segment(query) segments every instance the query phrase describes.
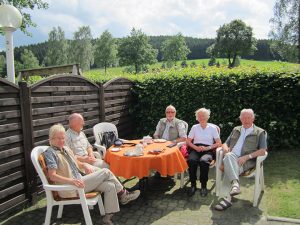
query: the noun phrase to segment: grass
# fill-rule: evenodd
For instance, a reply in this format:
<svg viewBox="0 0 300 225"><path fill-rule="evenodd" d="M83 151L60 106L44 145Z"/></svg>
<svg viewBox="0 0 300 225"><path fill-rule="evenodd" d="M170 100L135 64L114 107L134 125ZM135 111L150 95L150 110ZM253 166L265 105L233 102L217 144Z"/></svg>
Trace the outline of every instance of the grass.
<svg viewBox="0 0 300 225"><path fill-rule="evenodd" d="M241 66L252 66L260 68L264 67L283 67L292 68L290 67L297 68L299 71L299 64L275 61L262 61L250 60L242 59L241 62ZM129 74L125 72L124 73L125 66L121 67L111 67L107 69L107 74L106 76L113 77L125 76ZM103 68L99 69L100 68L94 69L87 71L83 72L86 77L97 75L98 76L105 76L105 75L104 70ZM207 66L208 64L209 59L197 59L193 60L187 60L187 64L189 65L193 62L195 62L197 66L203 66L203 65ZM161 67L163 63L159 62L152 65L149 65L149 70L162 68ZM216 60L222 65L226 65L228 64L227 59L226 59L221 58ZM177 66L180 66L181 62L180 60L178 63L177 61Z"/></svg>
<svg viewBox="0 0 300 225"><path fill-rule="evenodd" d="M266 198L267 208L267 214L271 216L275 216L293 218L300 219L300 170L298 164L300 160L300 152L295 150L296 151L291 151L271 152L266 160L264 169L265 173L265 180L266 190L264 198Z"/></svg>

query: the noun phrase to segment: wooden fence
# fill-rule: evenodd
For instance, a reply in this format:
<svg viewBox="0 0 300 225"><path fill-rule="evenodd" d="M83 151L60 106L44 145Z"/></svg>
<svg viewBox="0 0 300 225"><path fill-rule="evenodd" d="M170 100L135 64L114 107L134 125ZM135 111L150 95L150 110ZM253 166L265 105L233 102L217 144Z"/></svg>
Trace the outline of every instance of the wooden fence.
<svg viewBox="0 0 300 225"><path fill-rule="evenodd" d="M20 82L18 86L0 78L0 215L8 210L26 202L31 201L33 194L40 191L40 183L33 168L30 158L30 154L33 147L48 144L48 130L50 126L56 123L61 123L67 128L67 120L69 115L74 112L81 113L85 119L85 133L92 144L94 140L92 128L95 124L105 121L113 123L117 126L120 136L125 138L130 136L134 130L134 125L129 113L129 109L133 101L131 90L133 83L127 79L121 78L115 79L108 82L103 85L98 85L78 75L55 75L42 80L31 86L27 86L27 82Z"/></svg>

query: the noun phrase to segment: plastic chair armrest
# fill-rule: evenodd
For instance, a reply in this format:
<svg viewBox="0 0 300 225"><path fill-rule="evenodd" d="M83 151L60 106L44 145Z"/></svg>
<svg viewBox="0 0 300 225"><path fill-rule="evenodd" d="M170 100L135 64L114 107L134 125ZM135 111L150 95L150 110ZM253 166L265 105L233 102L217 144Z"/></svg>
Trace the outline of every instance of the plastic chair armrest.
<svg viewBox="0 0 300 225"><path fill-rule="evenodd" d="M178 149L179 148L183 145L187 143L185 141L183 142L178 142L177 144Z"/></svg>
<svg viewBox="0 0 300 225"><path fill-rule="evenodd" d="M82 189L83 190L82 188L79 188L73 185L56 185L47 184L43 185L43 186L45 190L56 191L74 190L78 190Z"/></svg>
<svg viewBox="0 0 300 225"><path fill-rule="evenodd" d="M99 153L102 152L103 157L103 159L106 153L106 148L103 146L99 144L95 143L94 145L96 149L97 147L97 149Z"/></svg>

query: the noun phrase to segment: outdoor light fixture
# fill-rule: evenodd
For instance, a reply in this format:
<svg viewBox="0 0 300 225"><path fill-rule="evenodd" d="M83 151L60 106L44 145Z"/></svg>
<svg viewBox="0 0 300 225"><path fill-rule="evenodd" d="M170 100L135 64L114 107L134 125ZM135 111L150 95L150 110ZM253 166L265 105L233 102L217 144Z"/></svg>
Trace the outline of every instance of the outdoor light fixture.
<svg viewBox="0 0 300 225"><path fill-rule="evenodd" d="M22 16L18 9L11 5L0 5L0 29L5 32L6 46L6 56L7 74L8 80L14 83L15 83L15 75L14 60L13 41L13 37L12 33L18 28L21 26L22 22Z"/></svg>

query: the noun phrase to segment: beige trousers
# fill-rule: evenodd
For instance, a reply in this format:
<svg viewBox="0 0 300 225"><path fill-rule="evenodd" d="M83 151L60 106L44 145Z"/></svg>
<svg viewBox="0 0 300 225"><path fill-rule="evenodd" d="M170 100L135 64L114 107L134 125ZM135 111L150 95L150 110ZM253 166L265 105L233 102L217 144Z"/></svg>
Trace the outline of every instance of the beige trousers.
<svg viewBox="0 0 300 225"><path fill-rule="evenodd" d="M105 169L101 169L97 168L93 173L83 176L82 179L84 182L85 186L84 190L86 191L84 192L98 191L103 193L104 195L104 204L105 212L108 213L114 213L120 211L117 193L121 191L124 187L122 185L109 169L103 168Z"/></svg>

